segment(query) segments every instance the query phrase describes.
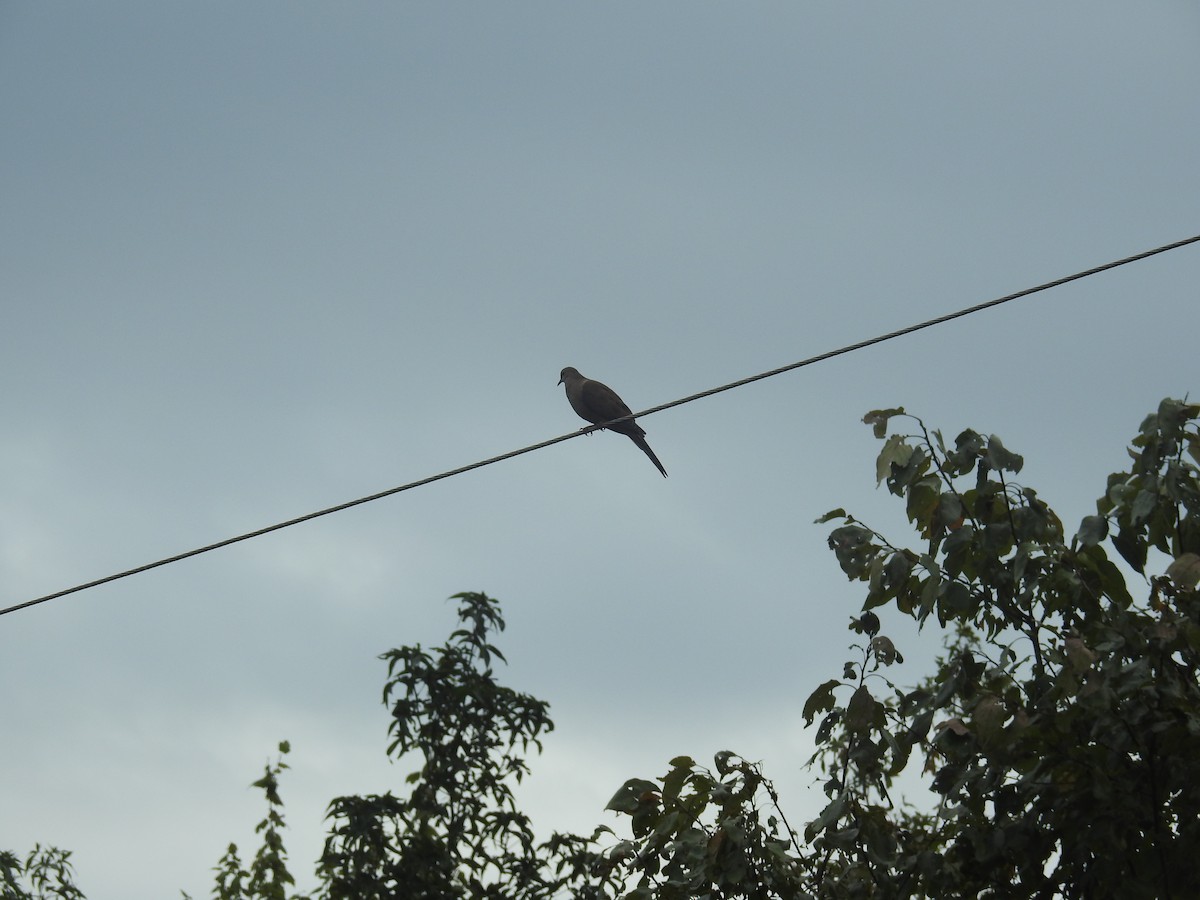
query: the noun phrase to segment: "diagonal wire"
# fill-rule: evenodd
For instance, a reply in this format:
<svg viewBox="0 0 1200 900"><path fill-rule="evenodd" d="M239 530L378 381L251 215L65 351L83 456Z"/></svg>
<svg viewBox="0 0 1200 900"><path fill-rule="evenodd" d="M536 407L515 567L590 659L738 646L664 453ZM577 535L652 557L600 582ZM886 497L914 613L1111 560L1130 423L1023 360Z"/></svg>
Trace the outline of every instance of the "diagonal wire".
<svg viewBox="0 0 1200 900"><path fill-rule="evenodd" d="M652 414L858 350L978 312L1021 298L1200 241L1200 234L1029 288L836 349L796 362L665 403L600 425L591 426L496 456L242 534L1 609L2 615L95 587L341 511L550 446L609 425Z"/></svg>
<svg viewBox="0 0 1200 900"><path fill-rule="evenodd" d="M796 369L826 360L988 309L1026 296L1053 288L1200 241L1200 235L1191 237L1136 254L988 301L833 350L793 363L657 406L621 419L616 422L648 415Z"/></svg>

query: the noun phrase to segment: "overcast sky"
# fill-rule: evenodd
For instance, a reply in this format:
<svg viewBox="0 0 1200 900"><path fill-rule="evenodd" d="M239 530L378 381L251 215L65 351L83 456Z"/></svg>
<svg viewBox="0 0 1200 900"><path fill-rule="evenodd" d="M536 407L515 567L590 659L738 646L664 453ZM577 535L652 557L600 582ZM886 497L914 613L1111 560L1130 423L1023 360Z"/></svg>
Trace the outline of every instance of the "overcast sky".
<svg viewBox="0 0 1200 900"><path fill-rule="evenodd" d="M1200 232L1200 11L1193 2L499 3L0 3L0 466L0 607L569 432L580 425L555 382L565 365L610 384L635 411ZM557 725L520 796L542 831L620 824L602 807L625 778L662 775L671 756L733 750L764 763L795 823L814 816L823 796L800 766L813 749L799 712L810 690L839 673L863 590L846 582L813 519L840 505L908 542L901 506L874 488L875 439L859 419L869 409L902 404L951 437L967 426L999 435L1028 461L1023 475L1073 528L1089 512L1142 418L1165 396L1197 395L1200 249L1192 246L889 343L658 414L642 421L669 479L618 434L577 440L0 618L0 847L25 852L36 842L72 849L79 882L93 900L207 896L215 863L231 839L252 853L262 794L247 787L283 738L294 746L282 788L299 886L312 886L325 804L340 793L402 791L410 763L388 764L380 653L397 645L442 643L456 623L448 594L482 589L504 603L505 683L549 701ZM910 684L926 672L912 623L885 612L885 630L910 659L894 676Z"/></svg>

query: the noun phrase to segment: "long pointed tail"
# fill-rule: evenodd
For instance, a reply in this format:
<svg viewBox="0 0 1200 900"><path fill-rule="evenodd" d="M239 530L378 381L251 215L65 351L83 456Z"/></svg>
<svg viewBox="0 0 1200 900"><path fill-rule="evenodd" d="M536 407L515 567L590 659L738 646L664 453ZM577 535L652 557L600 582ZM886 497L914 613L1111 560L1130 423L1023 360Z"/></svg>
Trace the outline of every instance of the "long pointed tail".
<svg viewBox="0 0 1200 900"><path fill-rule="evenodd" d="M650 447L643 436L637 435L629 435L631 439L649 458L662 474L664 478L668 476L664 467Z"/></svg>

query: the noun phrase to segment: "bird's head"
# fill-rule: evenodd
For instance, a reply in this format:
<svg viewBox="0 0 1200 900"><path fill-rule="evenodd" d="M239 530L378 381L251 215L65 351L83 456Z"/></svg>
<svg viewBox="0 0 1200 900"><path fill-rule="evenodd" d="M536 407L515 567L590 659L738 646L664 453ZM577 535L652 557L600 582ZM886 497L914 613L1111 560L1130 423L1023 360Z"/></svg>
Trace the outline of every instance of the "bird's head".
<svg viewBox="0 0 1200 900"><path fill-rule="evenodd" d="M572 367L565 367L560 373L560 378L558 384L563 384L570 379L578 379L582 377L578 370Z"/></svg>

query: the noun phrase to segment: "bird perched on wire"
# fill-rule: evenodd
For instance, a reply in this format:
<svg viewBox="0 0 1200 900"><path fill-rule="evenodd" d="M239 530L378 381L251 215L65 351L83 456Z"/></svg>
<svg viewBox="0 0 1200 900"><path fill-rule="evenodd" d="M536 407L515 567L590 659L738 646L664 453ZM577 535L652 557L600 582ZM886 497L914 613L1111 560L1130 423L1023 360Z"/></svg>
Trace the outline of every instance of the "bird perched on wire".
<svg viewBox="0 0 1200 900"><path fill-rule="evenodd" d="M599 382L586 378L576 368L568 367L561 371L559 384L565 385L566 396L574 411L583 419L629 437L649 458L665 478L667 472L644 438L646 432L632 418L615 424L605 424L630 415L632 411L611 388Z"/></svg>

